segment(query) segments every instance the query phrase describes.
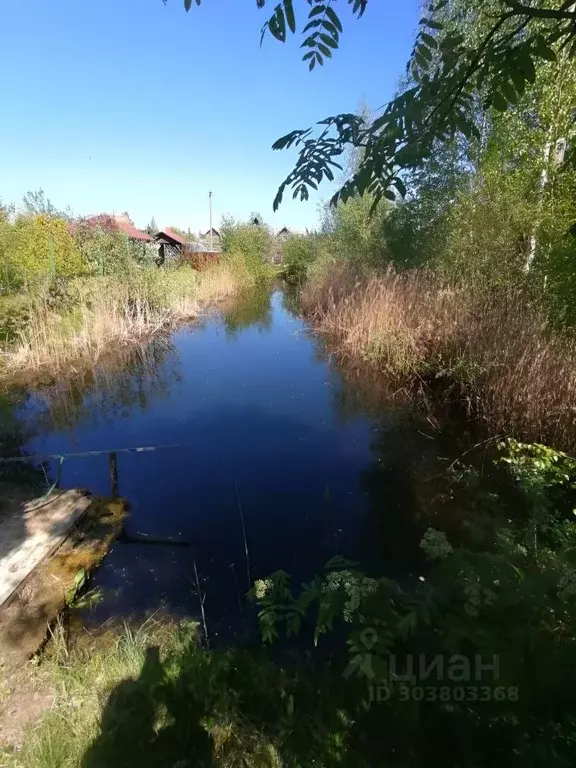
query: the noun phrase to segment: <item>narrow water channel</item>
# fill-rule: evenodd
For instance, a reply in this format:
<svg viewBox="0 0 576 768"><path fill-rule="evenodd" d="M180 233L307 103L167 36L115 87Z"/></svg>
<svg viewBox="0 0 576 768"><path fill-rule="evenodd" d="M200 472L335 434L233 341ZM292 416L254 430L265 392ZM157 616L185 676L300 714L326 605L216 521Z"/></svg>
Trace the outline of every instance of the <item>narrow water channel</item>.
<svg viewBox="0 0 576 768"><path fill-rule="evenodd" d="M369 416L358 403L353 385L347 384L302 320L294 313L282 290L245 298L199 325L180 328L169 337L68 387L53 387L30 397L21 414L32 437L24 448L32 453L64 453L150 446L178 446L150 453L127 453L118 455L119 492L130 501L131 513L126 524L126 539L117 541L96 575L93 586L101 591L103 599L91 612L92 621L101 622L112 616L138 616L156 610L195 615L198 611L193 564L200 574L213 631L225 634L236 621L248 580L243 524L244 520L251 580L282 568L299 580L309 578L337 553L390 573L410 572L421 525L414 470L426 452L437 452L437 446L403 407ZM110 493L108 459L105 455L64 461L61 486L87 488L96 493ZM188 545L134 543L135 538L159 542L173 538Z"/></svg>

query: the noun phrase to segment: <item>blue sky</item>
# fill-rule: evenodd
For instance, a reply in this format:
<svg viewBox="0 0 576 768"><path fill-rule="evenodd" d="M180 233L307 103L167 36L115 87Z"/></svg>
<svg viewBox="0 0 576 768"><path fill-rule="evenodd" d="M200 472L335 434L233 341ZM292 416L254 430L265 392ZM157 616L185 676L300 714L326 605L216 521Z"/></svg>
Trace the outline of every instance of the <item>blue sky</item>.
<svg viewBox="0 0 576 768"><path fill-rule="evenodd" d="M138 226L145 226L153 215L160 226L172 224L197 230L208 227L208 189L213 191L215 223L227 212L241 219L258 210L275 228L285 225L298 229L316 225L318 202L331 193L327 186L307 204L286 198L278 214L272 214L272 201L280 181L292 167L294 152L271 152L273 140L295 128L305 127L330 114L356 110L362 101L376 108L392 95L409 54L418 17L418 0L371 0L363 20L352 20L345 3L340 2L345 27L340 49L326 65L310 73L301 60L298 37L283 45L268 37L260 49L260 28L266 17L253 0L206 0L186 14L181 0L81 0L20 0L4 3L1 15L4 35L0 53L4 110L0 128L0 198L18 203L26 191L42 188L58 208L70 205L77 214L128 211Z"/></svg>

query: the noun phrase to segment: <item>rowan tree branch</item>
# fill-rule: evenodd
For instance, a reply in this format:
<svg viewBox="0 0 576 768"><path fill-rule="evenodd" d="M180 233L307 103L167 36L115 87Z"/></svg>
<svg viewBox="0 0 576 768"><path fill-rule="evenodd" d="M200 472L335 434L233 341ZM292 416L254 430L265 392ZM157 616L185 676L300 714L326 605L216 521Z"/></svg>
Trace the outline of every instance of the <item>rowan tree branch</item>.
<svg viewBox="0 0 576 768"><path fill-rule="evenodd" d="M552 9L538 8L526 5L515 0L502 0L509 7L518 15L522 14L530 17L537 18L553 19L558 21L565 20L576 20L576 12L574 9L570 10L571 3L564 3L561 9L556 10Z"/></svg>

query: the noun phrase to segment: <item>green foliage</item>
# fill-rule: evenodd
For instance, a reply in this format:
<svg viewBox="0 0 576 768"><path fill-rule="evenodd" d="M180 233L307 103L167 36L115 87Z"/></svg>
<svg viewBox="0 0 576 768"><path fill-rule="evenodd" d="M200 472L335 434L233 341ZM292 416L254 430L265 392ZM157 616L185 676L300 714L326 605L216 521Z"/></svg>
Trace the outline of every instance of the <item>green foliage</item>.
<svg viewBox="0 0 576 768"><path fill-rule="evenodd" d="M56 207L46 196L44 190L41 189L36 191L30 191L24 195L22 203L25 214L32 216L46 216L50 218L55 218L66 219L70 218L67 212L60 211Z"/></svg>
<svg viewBox="0 0 576 768"><path fill-rule="evenodd" d="M332 646L345 632L350 660L344 676L365 681L365 706L374 708L373 689L385 691L385 700L376 707L379 724L389 719L400 727L407 742L394 756L404 765L417 765L424 754L430 763L460 766L501 765L499 755L506 755L506 764L522 766L540 760L542 764L567 765L576 744L576 714L571 694L576 678L576 522L574 518L576 460L549 448L510 440L501 443L494 467L506 468L506 472L481 479L471 467L457 481L474 489L475 514L452 540L441 530L429 529L421 543L429 563L412 582L401 584L386 578L371 579L344 561L328 563L327 571L293 595L287 575L283 571L256 585L252 593L260 607L259 618L264 640L273 639L280 628L290 634L308 627L313 620L313 643L323 634L332 632ZM459 659L460 670L474 670L475 659L497 660L497 673L489 680L457 675L442 679L434 689L414 660L423 657L429 661ZM449 755L437 746L447 739L451 742ZM458 686L464 686L464 699L455 698ZM479 484L498 482L479 493ZM413 737L419 745L413 752L408 745ZM425 693L415 698L419 686Z"/></svg>
<svg viewBox="0 0 576 768"><path fill-rule="evenodd" d="M299 285L306 281L308 273L308 267L314 262L318 255L319 249L317 239L313 236L293 236L282 242L282 274L286 281L293 285Z"/></svg>
<svg viewBox="0 0 576 768"><path fill-rule="evenodd" d="M307 49L302 58L312 71L317 64L323 65L325 58L331 58L333 50L337 49L339 45L339 37L343 29L337 10L329 0L326 2L315 2L307 12L307 22L303 29L304 40L301 47ZM277 40L281 42L286 42L288 31L295 34L297 27L297 19L293 0L282 0L275 5L272 16L264 23L261 33L261 40L268 33ZM356 18L362 16L368 4L368 0L346 0ZM192 0L184 0L185 10L189 11L192 6ZM263 8L267 0L256 0L258 8ZM202 0L194 0L197 6L201 6Z"/></svg>
<svg viewBox="0 0 576 768"><path fill-rule="evenodd" d="M49 280L57 275L71 277L85 273L87 266L70 231L66 221L43 214L18 217L9 234L6 252L6 265L10 285L26 284L30 281Z"/></svg>
<svg viewBox="0 0 576 768"><path fill-rule="evenodd" d="M150 267L156 265L157 251L154 245L133 241L111 224L107 225L105 217L100 225L88 220L79 220L71 223L59 214L41 192L26 198L26 207L31 211L38 209L48 211L43 213L28 213L15 216L7 209L0 209L0 255L2 262L0 270L0 284L5 291L12 292L22 288L45 295L51 305L57 303L58 297L65 290L64 281L82 275L128 275L143 267Z"/></svg>
<svg viewBox="0 0 576 768"><path fill-rule="evenodd" d="M548 518L554 523L571 519L572 515L576 515L576 460L564 453L540 444L525 444L510 438L499 446L504 455L499 460L507 465L524 500L528 503L530 516L538 519L540 525L550 522Z"/></svg>
<svg viewBox="0 0 576 768"><path fill-rule="evenodd" d="M223 221L220 231L224 262L228 265L245 280L256 283L270 276L273 239L267 226L259 224L243 224L229 219Z"/></svg>
<svg viewBox="0 0 576 768"><path fill-rule="evenodd" d="M374 207L374 201L370 195L352 197L345 203L340 203L334 208L327 207L324 212L323 231L327 238L326 246L334 257L348 260L359 266L382 267L389 259L390 255L386 240L387 222L390 210L389 206L385 201Z"/></svg>
<svg viewBox="0 0 576 768"><path fill-rule="evenodd" d="M0 297L0 343L6 345L11 343L18 339L21 330L26 326L29 321L32 310L32 306L29 296L24 294L8 294Z"/></svg>
<svg viewBox="0 0 576 768"><path fill-rule="evenodd" d="M158 234L159 230L154 217L153 216L146 228L145 231L152 237Z"/></svg>
<svg viewBox="0 0 576 768"><path fill-rule="evenodd" d="M371 261L377 265L378 255L400 267L431 265L450 278L465 281L473 291L491 289L495 284L528 283L532 294L545 288L545 300L558 321L573 321L576 289L574 263L576 240L570 232L576 217L576 174L567 149L575 142L576 69L564 50L552 61L537 59L534 82L525 84L515 103L502 113L494 109L488 98L489 88L485 83L474 88L466 115L476 129L469 136L459 129L433 139L428 151L415 158L405 178L408 190L406 198L391 205L381 226L367 225L350 215L350 238L344 229L340 240L361 242L363 251L377 254ZM479 5L475 0L453 0L438 11L442 28L434 31L440 46L445 38L459 33L467 47L476 51L492 28L502 5L495 0ZM366 156L365 146L343 145L342 150L354 154L355 162L348 170L353 179L360 170ZM419 80L411 72L401 87L404 93L415 87ZM374 226L378 232L373 247L361 235ZM367 129L378 121L363 113L360 118ZM342 247L336 238L331 244L334 253L342 254ZM346 203L359 204L356 192Z"/></svg>
<svg viewBox="0 0 576 768"><path fill-rule="evenodd" d="M74 238L84 261L92 274L103 275L127 275L136 271L141 266L153 266L157 255L156 249L148 244L133 241L124 233L112 227L97 225L88 221L79 221L75 228Z"/></svg>
<svg viewBox="0 0 576 768"><path fill-rule="evenodd" d="M291 188L294 197L307 200L310 188L316 189L323 180L333 181L335 168L341 168L338 159L348 147L362 147L362 159L354 174L332 197L333 203L346 200L358 193L370 192L376 201L406 196L404 176L413 172L424 159L432 156L436 142L457 133L470 140L480 136L474 117L475 92L482 93L484 107L503 111L516 104L536 78L536 69L543 62L555 62L559 51L574 44L576 10L568 3L545 10L510 0L490 6L484 18L489 20L481 37L472 44L460 28L452 29L445 24L445 10L449 3L443 0L426 4L407 70L412 78L412 85L391 101L374 121L367 123L360 115L342 114L320 121L317 135L310 129L292 131L274 144L274 149L300 148L295 168L281 185L273 206L277 209L287 188ZM304 42L311 47L310 64L316 60L315 38ZM339 39L335 33L330 47L337 48Z"/></svg>

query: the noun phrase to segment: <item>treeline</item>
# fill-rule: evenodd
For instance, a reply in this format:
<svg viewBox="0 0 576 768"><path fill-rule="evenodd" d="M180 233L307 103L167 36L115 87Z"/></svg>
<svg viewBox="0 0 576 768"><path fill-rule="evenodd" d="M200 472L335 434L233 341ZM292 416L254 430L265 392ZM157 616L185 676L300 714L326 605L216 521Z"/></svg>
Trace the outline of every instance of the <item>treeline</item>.
<svg viewBox="0 0 576 768"><path fill-rule="evenodd" d="M256 247L266 230L253 227L250 231L255 248L247 248L241 225L231 223L226 230L225 251L220 259L196 269L189 261L175 257L165 260L160 270L156 243L133 239L109 217L101 216L82 219L55 208L42 192L26 194L20 211L11 206L0 206L0 385L10 386L25 379L27 384L50 381L54 375L65 376L82 366L91 366L115 348L144 342L177 322L194 319L204 305L221 299L267 275L270 269L268 250Z"/></svg>
<svg viewBox="0 0 576 768"><path fill-rule="evenodd" d="M117 222L130 223L127 214L114 218L103 216L80 218L59 210L40 192L26 194L20 209L0 205L0 382L10 383L21 378L45 380L56 373L64 376L73 364L92 364L115 345L141 342L175 322L196 317L202 305L266 281L275 276L282 243L257 213L246 222L225 218L220 228L221 253L207 262L172 255L160 264L156 243L131 238ZM152 220L146 231L151 235L158 231ZM192 234L182 233L191 241Z"/></svg>
<svg viewBox="0 0 576 768"><path fill-rule="evenodd" d="M476 131L455 131L436 141L434 147L405 179L406 198L375 202L369 194L355 196L334 208L327 206L315 236L285 244L284 273L287 279L304 286L303 308L346 354L418 385L425 379L448 382L452 398L456 390L472 416L480 415L494 432L503 430L528 440L539 440L572 450L576 445L572 414L576 403L576 349L573 330L576 322L576 153L576 68L569 52L559 46L553 57L537 59L509 109L500 112L479 88L471 94L467 123L473 121ZM451 0L434 11L443 31L438 31L435 46L441 48L444 37L458 31L472 48L485 38L500 5L498 1ZM361 149L348 158L352 173L362 159ZM405 92L414 84L408 76L401 86Z"/></svg>
<svg viewBox="0 0 576 768"><path fill-rule="evenodd" d="M576 69L572 55L566 47L555 51L555 60L536 59L529 77L514 96L514 102L504 113L487 104L488 93L475 89L466 118L474 123L477 134L454 132L435 142L432 153L404 180L407 190L404 201L382 201L371 214L372 201L369 195L355 198L333 210L327 210L319 231L327 257L345 259L359 265L381 267L388 264L402 269L427 265L451 279L465 280L471 287L521 283L544 298L557 319L573 322L576 287L576 170L573 151L576 138ZM435 47L441 47L443 38L458 30L472 49L484 39L502 5L496 0L480 3L470 0L451 0L435 13L442 26ZM358 165L361 155L349 158L352 171ZM415 84L408 78L401 84L404 92Z"/></svg>
<svg viewBox="0 0 576 768"><path fill-rule="evenodd" d="M154 245L131 240L126 234L110 225L106 225L105 216L98 222L80 218L74 218L67 212L57 210L41 191L25 195L22 209L17 211L11 206L0 205L0 284L5 293L26 289L31 290L40 289L56 278L68 279L81 276L130 273L140 267L153 266L158 255Z"/></svg>
<svg viewBox="0 0 576 768"><path fill-rule="evenodd" d="M435 473L427 473L417 513L412 520L408 503L401 524L427 527L419 544L427 562L417 567L411 558L401 578L391 578L385 557L381 565L386 578L373 578L337 558L312 582L294 590L283 571L256 586L261 630L265 639L315 630L311 646L326 632L331 653L343 634L346 638L351 680L364 682L371 695L357 694L367 716L354 714L346 755L359 743L364 747L359 764L374 764L365 752L376 745L380 762L396 766L573 765L576 752L575 709L569 693L576 654L575 543L576 435L574 416L576 406L576 170L573 163L576 135L576 69L570 49L557 45L553 56L522 60L526 75L499 101L514 101L506 112L479 87L471 91L465 123L472 121L477 131L455 131L439 139L405 180L406 198L377 203L368 193L326 210L316 235L287 247L283 268L287 279L301 286L301 307L316 329L327 337L329 349L372 382L392 381L385 394L409 398L431 414L421 434L442 446L444 424L462 420L462 448ZM497 0L451 0L434 4L430 17L441 29L426 49L430 57L456 29L473 52L488 33L505 5ZM455 694L454 681L426 689L426 678L409 667L418 656L471 663L484 654L499 664L498 672L485 688L473 675L462 675L468 687ZM401 547L392 519L388 480L384 477L381 528L394 547ZM390 435L385 427L384 467L390 464ZM559 9L560 1L547 0L525 6ZM361 157L349 158L353 170ZM414 85L408 76L401 90Z"/></svg>

